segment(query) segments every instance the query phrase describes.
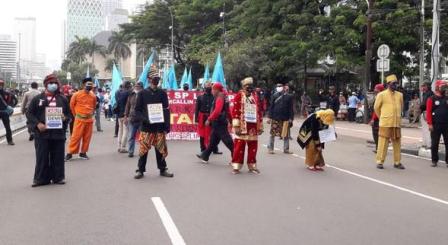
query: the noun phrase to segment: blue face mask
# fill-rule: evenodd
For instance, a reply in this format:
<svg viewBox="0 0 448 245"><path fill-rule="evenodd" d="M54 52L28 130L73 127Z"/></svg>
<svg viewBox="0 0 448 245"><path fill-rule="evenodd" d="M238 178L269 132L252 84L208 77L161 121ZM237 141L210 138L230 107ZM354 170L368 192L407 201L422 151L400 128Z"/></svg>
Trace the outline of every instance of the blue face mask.
<svg viewBox="0 0 448 245"><path fill-rule="evenodd" d="M48 83L47 90L52 93L53 93L57 91L58 87L58 85L53 83L49 84Z"/></svg>

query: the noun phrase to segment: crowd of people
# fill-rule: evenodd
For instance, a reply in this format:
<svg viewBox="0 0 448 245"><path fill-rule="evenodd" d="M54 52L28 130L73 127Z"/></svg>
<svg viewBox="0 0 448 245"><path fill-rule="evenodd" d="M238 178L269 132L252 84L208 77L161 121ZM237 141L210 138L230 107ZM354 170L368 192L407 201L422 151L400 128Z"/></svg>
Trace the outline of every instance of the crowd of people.
<svg viewBox="0 0 448 245"><path fill-rule="evenodd" d="M173 173L168 171L166 159L168 155L167 135L170 131L170 110L167 92L159 87L160 77L156 68L152 67L148 75L149 88L144 88L141 81L133 85L129 82L124 82L114 96L110 96L110 91L97 88L91 78L85 78L79 91L63 87L56 76L52 74L47 76L44 81L45 92L38 91L36 82L31 84L31 88L23 97L21 112L26 115L30 142L34 140L36 155L36 163L33 187L51 184L65 184L64 162L71 161L76 154L82 159L89 160L88 153L94 127L101 133L101 114L104 110L105 118L116 121L114 134L117 138L117 152L127 153L130 158L134 157L136 142L139 142L137 167L134 178L139 179L144 178L149 150L154 147L158 169L162 177L174 177ZM232 106L227 92L221 83L206 81L203 86L203 93L197 97L195 114L200 152L196 156L204 163L208 163L212 154L221 155L218 145L222 141L231 154L230 164L233 174L240 174L245 162L250 173L261 174L257 163L259 137L264 131L264 121L270 126L269 133L268 154L275 154L274 147L276 137L283 141L283 154L293 154L290 149L291 131L295 117L293 96L289 91L288 84L278 83L270 97L269 104L262 96L262 91L255 89L253 78L247 78L241 81L241 90L233 94ZM313 112L300 112L306 118L300 127L297 141L301 148L305 149L305 163L310 171L322 171L325 163L322 153L326 143L336 140L334 122L346 108L349 121L353 120L353 113L361 100L355 92L347 100L343 94L338 94L334 87L330 87L329 93L319 92L320 109ZM375 144L377 169L383 169L389 143L392 142L394 168L405 169L401 161L401 124L404 107L403 94L398 91L398 79L394 74L386 77L386 83L376 85L372 116L370 123ZM422 89L424 96L419 109L423 112L421 120L427 123L427 130L430 134L430 143L433 167L437 166L439 159L438 154L440 137L447 143L448 137L448 83L444 81L436 81L434 95L426 84ZM0 115L6 128L9 122L10 111L13 106L11 96L4 89L4 82L0 80ZM13 145L11 132L7 130L7 143ZM302 97L302 109L304 102L312 101L305 93ZM66 150L66 135L69 130L70 134Z"/></svg>

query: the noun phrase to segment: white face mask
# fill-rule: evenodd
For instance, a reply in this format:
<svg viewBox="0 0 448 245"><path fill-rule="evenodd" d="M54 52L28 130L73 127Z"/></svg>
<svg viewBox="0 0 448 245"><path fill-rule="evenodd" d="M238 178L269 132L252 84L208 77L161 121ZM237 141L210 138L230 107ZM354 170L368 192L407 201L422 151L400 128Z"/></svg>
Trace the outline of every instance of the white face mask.
<svg viewBox="0 0 448 245"><path fill-rule="evenodd" d="M282 87L276 87L276 91L278 92L282 92L284 88Z"/></svg>

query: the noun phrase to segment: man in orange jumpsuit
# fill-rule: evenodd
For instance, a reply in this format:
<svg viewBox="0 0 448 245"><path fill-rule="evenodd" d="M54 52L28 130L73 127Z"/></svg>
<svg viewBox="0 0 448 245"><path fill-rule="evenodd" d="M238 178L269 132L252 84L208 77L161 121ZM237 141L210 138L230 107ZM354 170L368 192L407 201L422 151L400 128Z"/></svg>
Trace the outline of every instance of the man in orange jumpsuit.
<svg viewBox="0 0 448 245"><path fill-rule="evenodd" d="M68 161L72 159L73 154L77 154L80 153L79 156L82 159L88 160L87 152L89 148L90 141L92 136L94 119L93 119L95 111L96 105L96 95L92 92L93 86L93 82L91 77L83 79L83 83L84 89L74 94L70 101L70 108L75 119L74 124L72 136L71 136L68 148L68 153L66 156L65 160ZM80 149L81 141L82 142L81 151Z"/></svg>

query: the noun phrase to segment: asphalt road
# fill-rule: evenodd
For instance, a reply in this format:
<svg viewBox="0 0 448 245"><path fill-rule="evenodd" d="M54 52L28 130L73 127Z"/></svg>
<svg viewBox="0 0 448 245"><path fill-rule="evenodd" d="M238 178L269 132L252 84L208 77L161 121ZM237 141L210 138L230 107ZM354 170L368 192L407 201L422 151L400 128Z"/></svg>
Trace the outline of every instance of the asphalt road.
<svg viewBox="0 0 448 245"><path fill-rule="evenodd" d="M304 153L294 141L290 144L296 155L286 155L278 151L276 155L269 155L263 146L267 141L267 133L261 137L258 157L261 175L254 175L244 172L240 175L232 175L228 163L230 159L227 151L223 146L224 156L212 156L209 165L199 164L194 155L198 149L198 142L169 142L168 167L176 174L173 179L159 178L152 153L148 163L148 173L143 180L133 180L137 159L129 159L126 154L116 153L116 141L112 136L112 122L105 122L105 132L94 134L89 161L76 160L66 164L67 185L30 188L34 167L34 147L27 139L26 132L15 136L16 146L8 146L4 143L0 143L0 244L70 245L127 244L157 245L172 244L237 245L260 244L320 244L340 244L349 245L370 244L393 245L448 244L448 184L448 169L443 165L438 168L430 168L428 160L403 155L404 172L393 168L389 157L384 171L376 169L371 146L366 145L367 134L351 130L349 125L342 125L349 133L339 130L338 142L327 145L324 155L329 166L324 172L311 172L305 169L302 157ZM154 197L160 197L166 210L162 208ZM283 148L279 141L276 147Z"/></svg>

